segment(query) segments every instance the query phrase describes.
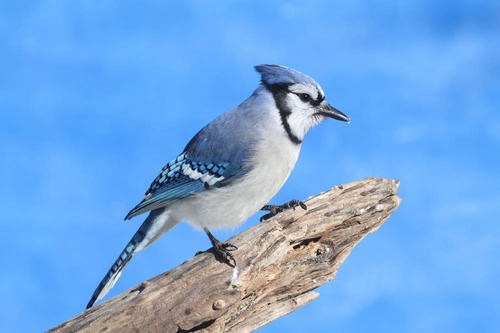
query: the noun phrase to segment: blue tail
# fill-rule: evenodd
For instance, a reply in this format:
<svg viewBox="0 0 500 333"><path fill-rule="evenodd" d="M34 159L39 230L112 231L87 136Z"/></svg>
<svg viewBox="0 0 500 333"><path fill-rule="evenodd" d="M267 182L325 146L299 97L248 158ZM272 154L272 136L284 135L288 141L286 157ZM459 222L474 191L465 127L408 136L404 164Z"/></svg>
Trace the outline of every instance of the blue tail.
<svg viewBox="0 0 500 333"><path fill-rule="evenodd" d="M160 235L153 238L152 240L150 234L147 238L146 236L156 218L163 212L163 208L158 210L152 211L148 217L137 231L121 253L99 284L87 305L87 309L93 306L94 303L104 297L117 281L120 276L123 269L135 253L144 248L155 239Z"/></svg>

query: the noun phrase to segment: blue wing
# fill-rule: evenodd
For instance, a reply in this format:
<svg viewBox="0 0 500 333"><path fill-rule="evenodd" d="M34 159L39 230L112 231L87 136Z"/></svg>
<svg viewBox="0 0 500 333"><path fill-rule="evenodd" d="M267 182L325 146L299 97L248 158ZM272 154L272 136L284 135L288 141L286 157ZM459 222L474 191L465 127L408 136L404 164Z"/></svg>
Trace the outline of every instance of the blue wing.
<svg viewBox="0 0 500 333"><path fill-rule="evenodd" d="M129 212L125 218L126 220L150 210L162 207L174 200L184 198L197 193L226 185L239 176L246 172L242 165L231 164L227 161L207 162L194 161L190 158L188 153L184 152L165 166L154 180L149 187L140 203Z"/></svg>
<svg viewBox="0 0 500 333"><path fill-rule="evenodd" d="M255 143L255 138L252 134L251 128L254 122L242 116L233 109L217 118L202 129L194 136L180 155L165 166L147 190L145 195L139 204L129 212L125 219L129 219L144 212L165 206L171 202L204 191L208 191L215 187L225 186L245 174L250 170L248 161Z"/></svg>

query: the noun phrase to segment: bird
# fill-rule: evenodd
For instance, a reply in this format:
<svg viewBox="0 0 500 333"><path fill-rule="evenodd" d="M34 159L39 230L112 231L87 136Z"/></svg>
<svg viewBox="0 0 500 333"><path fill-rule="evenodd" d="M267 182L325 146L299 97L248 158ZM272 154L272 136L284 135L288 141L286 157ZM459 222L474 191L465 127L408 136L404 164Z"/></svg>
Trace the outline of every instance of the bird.
<svg viewBox="0 0 500 333"><path fill-rule="evenodd" d="M309 76L294 69L278 65L264 64L253 67L260 76L260 83L254 92L238 106L221 114L203 128L190 140L181 153L162 168L140 201L126 216L125 221L147 212L149 214L99 284L87 305L87 309L104 297L117 281L126 265L135 254L144 249L180 222L186 222L206 233L212 245L211 249L217 260L235 267L236 263L231 252L236 251L237 247L229 243L221 242L210 233L211 229L238 225L260 210L270 211L261 220L269 218L287 209L298 207L307 208L305 204L295 199L281 205L271 205L267 204L286 181L296 163L304 137L311 128L326 118L330 118L350 123L349 117L329 104L320 85Z"/></svg>

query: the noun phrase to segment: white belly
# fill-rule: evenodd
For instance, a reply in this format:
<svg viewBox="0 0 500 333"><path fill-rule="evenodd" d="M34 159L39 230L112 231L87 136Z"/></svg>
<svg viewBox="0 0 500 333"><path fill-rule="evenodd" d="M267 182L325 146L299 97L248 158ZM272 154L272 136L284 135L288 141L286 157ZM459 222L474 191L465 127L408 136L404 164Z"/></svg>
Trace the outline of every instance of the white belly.
<svg viewBox="0 0 500 333"><path fill-rule="evenodd" d="M300 146L291 143L287 137L272 138L272 143L267 140L261 141L256 148L257 153L251 162L253 166L250 172L238 179L233 183L224 187L211 189L174 203L169 209L178 221L185 221L198 228L206 228L233 227L243 222L262 208L275 195L285 182L294 166L299 154Z"/></svg>

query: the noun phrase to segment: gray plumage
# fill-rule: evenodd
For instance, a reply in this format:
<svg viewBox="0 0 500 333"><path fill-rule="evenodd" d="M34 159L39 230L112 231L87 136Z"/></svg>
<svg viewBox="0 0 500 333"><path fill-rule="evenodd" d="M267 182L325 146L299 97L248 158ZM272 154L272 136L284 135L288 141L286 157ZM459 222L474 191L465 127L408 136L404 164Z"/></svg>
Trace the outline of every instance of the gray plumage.
<svg viewBox="0 0 500 333"><path fill-rule="evenodd" d="M327 117L349 122L349 117L327 104L322 89L312 78L293 69L275 65L261 65L254 68L261 74L261 83L251 96L241 104L219 116L207 125L194 136L180 155L166 165L152 183L140 203L128 213L126 220L150 210L149 215L100 283L86 307L91 306L111 289L132 256L146 247L181 221L185 221L207 232L214 247L232 257L207 230L214 228L236 226L258 211L277 193L288 177L296 162L304 136L311 127Z"/></svg>

